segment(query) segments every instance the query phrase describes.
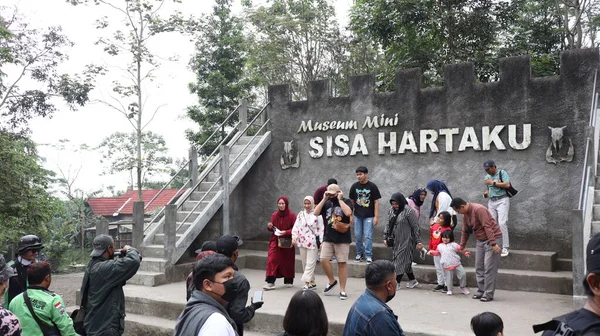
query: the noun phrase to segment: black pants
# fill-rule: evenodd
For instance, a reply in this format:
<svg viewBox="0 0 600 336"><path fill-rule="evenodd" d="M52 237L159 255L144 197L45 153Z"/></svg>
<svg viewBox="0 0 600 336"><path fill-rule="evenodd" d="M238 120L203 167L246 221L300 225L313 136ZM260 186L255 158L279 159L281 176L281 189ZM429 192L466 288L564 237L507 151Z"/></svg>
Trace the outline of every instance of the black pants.
<svg viewBox="0 0 600 336"><path fill-rule="evenodd" d="M236 324L237 328L237 332L238 336L243 336L243 324Z"/></svg>
<svg viewBox="0 0 600 336"><path fill-rule="evenodd" d="M272 283L274 284L276 280L276 277L274 276L267 276L265 281L268 283ZM284 284L293 284L294 278L284 278Z"/></svg>
<svg viewBox="0 0 600 336"><path fill-rule="evenodd" d="M409 280L415 280L415 278L414 273L406 273L408 277ZM396 276L396 279L398 283L400 283L403 276L403 274L400 274Z"/></svg>

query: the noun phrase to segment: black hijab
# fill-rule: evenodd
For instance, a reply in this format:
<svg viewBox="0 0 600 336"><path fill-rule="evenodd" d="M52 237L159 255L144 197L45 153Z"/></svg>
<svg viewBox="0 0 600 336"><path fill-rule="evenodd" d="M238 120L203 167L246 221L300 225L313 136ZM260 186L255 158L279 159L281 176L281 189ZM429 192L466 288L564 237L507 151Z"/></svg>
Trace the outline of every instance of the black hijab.
<svg viewBox="0 0 600 336"><path fill-rule="evenodd" d="M406 199L401 193L397 192L392 195L390 199L390 204L394 201L396 201L399 205L399 209L395 209L392 205L392 210L396 215L402 212L404 209L408 204L407 200Z"/></svg>
<svg viewBox="0 0 600 336"><path fill-rule="evenodd" d="M413 201L418 207L422 206L424 202L422 201L421 200L421 196L422 192L428 193L426 191L426 189L422 188L417 188L409 198L413 200Z"/></svg>

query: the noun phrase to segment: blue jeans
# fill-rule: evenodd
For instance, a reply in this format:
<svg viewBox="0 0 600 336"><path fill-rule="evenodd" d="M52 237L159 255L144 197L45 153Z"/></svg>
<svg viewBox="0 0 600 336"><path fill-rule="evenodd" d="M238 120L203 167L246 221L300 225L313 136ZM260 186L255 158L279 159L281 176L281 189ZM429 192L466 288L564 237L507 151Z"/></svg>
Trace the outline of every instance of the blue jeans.
<svg viewBox="0 0 600 336"><path fill-rule="evenodd" d="M373 224L373 217L369 218L361 218L354 215L354 227L356 243L357 256L361 256L364 254L366 258L372 258L372 246ZM363 236L366 241L363 249Z"/></svg>

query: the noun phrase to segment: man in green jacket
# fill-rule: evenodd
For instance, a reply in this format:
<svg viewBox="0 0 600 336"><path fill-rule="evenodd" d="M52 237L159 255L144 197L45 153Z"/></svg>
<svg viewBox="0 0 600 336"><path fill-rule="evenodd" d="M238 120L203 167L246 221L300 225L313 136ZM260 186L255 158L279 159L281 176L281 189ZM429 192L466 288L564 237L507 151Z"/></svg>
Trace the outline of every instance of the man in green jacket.
<svg viewBox="0 0 600 336"><path fill-rule="evenodd" d="M9 310L15 314L20 320L24 336L42 336L44 335L40 326L36 321L25 301L25 292L31 303L31 307L33 311L42 324L49 330L53 330L58 334L62 336L78 336L73 327L73 323L66 311L66 307L60 295L54 293L48 289L52 281L51 272L51 265L46 262L37 262L29 265L27 271L27 278L29 285L26 291L16 296L9 304Z"/></svg>
<svg viewBox="0 0 600 336"><path fill-rule="evenodd" d="M126 245L121 251L120 258L114 260L115 252L114 241L110 235L101 234L95 237L93 244L94 249L91 255L92 259L88 264L86 271L89 281L88 298L84 326L87 336L118 336L124 333L125 303L123 288L127 280L135 275L142 259L140 253L133 247ZM86 284L83 282L81 292L83 293Z"/></svg>

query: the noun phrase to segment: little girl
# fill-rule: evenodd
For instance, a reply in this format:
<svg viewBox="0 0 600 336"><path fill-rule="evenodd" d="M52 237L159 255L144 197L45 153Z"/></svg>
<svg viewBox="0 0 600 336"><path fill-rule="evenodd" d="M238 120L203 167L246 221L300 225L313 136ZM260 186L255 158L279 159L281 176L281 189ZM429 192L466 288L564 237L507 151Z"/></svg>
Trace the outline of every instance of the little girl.
<svg viewBox="0 0 600 336"><path fill-rule="evenodd" d="M448 231L452 231L451 225L451 216L449 212L443 210L439 215L430 227L430 232L429 251L435 251L438 245L442 242L441 237L442 232ZM434 264L436 269L437 283L438 285L432 291L447 291L445 284L444 270L441 265L440 262L441 257L437 254L434 258Z"/></svg>
<svg viewBox="0 0 600 336"><path fill-rule="evenodd" d="M445 284L447 288L447 294L452 296L453 280L454 271L456 272L459 282L460 289L463 294L467 295L470 293L466 286L466 273L461 263L461 259L458 253L462 252L461 246L454 242L454 236L452 231L444 231L441 235L442 243L438 245L436 250L430 250L427 254L436 256L441 255L441 260L440 262L445 272ZM470 258L470 252L466 251L464 255Z"/></svg>

